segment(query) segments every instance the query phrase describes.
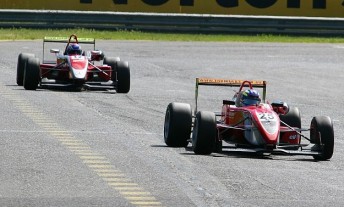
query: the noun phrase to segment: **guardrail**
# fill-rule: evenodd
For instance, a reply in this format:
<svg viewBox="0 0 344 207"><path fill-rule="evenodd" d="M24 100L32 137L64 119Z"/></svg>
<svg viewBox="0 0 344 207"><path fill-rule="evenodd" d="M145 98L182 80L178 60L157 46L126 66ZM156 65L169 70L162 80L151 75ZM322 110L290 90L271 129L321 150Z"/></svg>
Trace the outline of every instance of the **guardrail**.
<svg viewBox="0 0 344 207"><path fill-rule="evenodd" d="M200 15L196 14L192 15L188 14L133 13L113 12L94 12L37 10L0 10L0 27L5 28L84 28L110 30L134 30L149 31L172 32L214 33L230 33L259 34L263 33L272 34L309 35L322 36L344 36L344 18L283 17L271 16L251 16L229 15Z"/></svg>

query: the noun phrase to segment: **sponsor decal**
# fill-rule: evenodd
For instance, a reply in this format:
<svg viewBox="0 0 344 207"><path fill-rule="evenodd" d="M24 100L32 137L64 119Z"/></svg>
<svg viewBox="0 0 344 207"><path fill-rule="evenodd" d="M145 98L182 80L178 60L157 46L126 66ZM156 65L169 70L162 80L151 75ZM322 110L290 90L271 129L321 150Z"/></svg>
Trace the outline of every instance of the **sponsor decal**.
<svg viewBox="0 0 344 207"><path fill-rule="evenodd" d="M0 9L28 9L65 10L98 11L134 12L155 12L159 13L163 12L170 13L185 13L208 14L225 14L248 15L261 15L284 16L303 16L326 17L344 17L344 0L63 0L55 1L37 0L33 1L29 0L3 0L0 5Z"/></svg>
<svg viewBox="0 0 344 207"><path fill-rule="evenodd" d="M244 0L246 3L253 7L258 8L268 8L274 6L279 0ZM235 7L240 7L239 0L216 0L215 3L219 6L228 8ZM152 6L159 6L165 4L172 0L141 0L144 4ZM301 0L285 0L287 1L286 8L300 8L301 6ZM312 0L313 2L312 6L315 8L320 9L320 8L324 9L326 8L326 4L328 0ZM196 0L180 0L179 2L180 6L194 6ZM130 1L138 1L136 0L112 0L113 4L123 5L129 4ZM80 0L81 5L82 4L92 4L94 0ZM344 0L343 3L341 4L344 4Z"/></svg>
<svg viewBox="0 0 344 207"><path fill-rule="evenodd" d="M298 138L298 136L296 135L290 135L289 138L290 140L294 140Z"/></svg>
<svg viewBox="0 0 344 207"><path fill-rule="evenodd" d="M232 85L239 85L239 86L245 81L243 80L224 79L220 79L204 78L203 78L199 78L198 81L199 84L215 84ZM255 80L251 80L253 81L250 81L252 85L265 85L264 81Z"/></svg>

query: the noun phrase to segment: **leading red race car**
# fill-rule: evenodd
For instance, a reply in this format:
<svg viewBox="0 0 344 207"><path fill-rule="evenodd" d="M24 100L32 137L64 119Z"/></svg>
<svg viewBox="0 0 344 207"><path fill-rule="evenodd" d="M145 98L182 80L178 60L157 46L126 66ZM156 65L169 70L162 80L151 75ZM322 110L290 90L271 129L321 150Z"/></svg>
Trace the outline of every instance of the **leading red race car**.
<svg viewBox="0 0 344 207"><path fill-rule="evenodd" d="M196 108L192 117L192 110L190 105L185 103L178 103L174 102L169 104L166 111L164 129L164 139L166 144L171 147L186 147L191 141L193 150L197 154L210 154L213 152L221 152L224 147L229 148L235 151L252 152L259 153L263 155L278 154L285 155L308 155L312 156L317 160L327 160L332 157L334 148L334 137L333 124L330 118L326 116L319 116L313 117L309 129L302 129L300 113L297 107L289 107L287 103L278 101L271 104L265 100L266 96L266 81L251 81L197 78L196 81ZM197 111L198 93L198 89L200 85L217 86L236 86L240 87L234 96L232 100L223 100L222 113L215 113L207 111ZM261 98L255 88L263 88L263 96ZM309 131L311 136L307 137L301 133L305 131ZM301 139L308 140L304 143L301 143ZM227 142L226 147L222 143ZM190 137L192 131L192 137Z"/></svg>
<svg viewBox="0 0 344 207"><path fill-rule="evenodd" d="M43 41L43 63L41 64L39 59L32 54L25 53L21 53L18 57L17 72L17 76L16 80L18 85L23 86L27 90L36 90L38 86L43 87L70 87L77 90L86 89L115 89L119 93L128 93L130 89L130 71L128 62L120 61L119 58L104 57L104 53L99 50L95 50L95 40L91 38L79 38L73 34L69 38L53 37L46 37ZM51 61L44 60L44 50L46 42L55 43L67 43L63 52L61 53L59 49L50 49L50 53L55 54L55 60ZM89 51L82 51L80 44L88 44L93 45L93 50Z"/></svg>

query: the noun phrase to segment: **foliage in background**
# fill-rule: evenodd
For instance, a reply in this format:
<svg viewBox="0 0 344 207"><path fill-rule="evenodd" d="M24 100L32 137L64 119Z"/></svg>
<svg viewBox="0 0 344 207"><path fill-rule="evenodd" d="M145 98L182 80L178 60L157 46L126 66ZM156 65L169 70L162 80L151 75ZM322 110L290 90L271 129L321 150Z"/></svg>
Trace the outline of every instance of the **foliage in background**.
<svg viewBox="0 0 344 207"><path fill-rule="evenodd" d="M81 37L91 37L96 39L111 40L133 40L168 41L197 41L236 42L279 42L302 43L344 43L344 37L312 37L296 36L274 35L265 34L253 35L243 35L221 34L192 34L170 33L143 32L137 31L103 31L87 29L67 29L57 30L47 29L43 30L31 29L0 29L0 40L30 40L41 39L45 36L58 36L65 37L71 34L76 34Z"/></svg>

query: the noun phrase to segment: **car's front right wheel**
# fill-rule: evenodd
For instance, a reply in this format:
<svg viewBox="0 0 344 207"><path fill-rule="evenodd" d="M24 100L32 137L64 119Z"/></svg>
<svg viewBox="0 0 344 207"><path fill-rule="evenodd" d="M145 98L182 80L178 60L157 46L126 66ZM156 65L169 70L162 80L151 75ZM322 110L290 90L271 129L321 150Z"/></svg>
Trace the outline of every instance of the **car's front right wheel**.
<svg viewBox="0 0 344 207"><path fill-rule="evenodd" d="M203 111L199 111L196 115L193 131L192 140L192 145L194 153L197 154L207 155L212 153L213 151L216 140L216 136L217 132L215 115L213 112Z"/></svg>
<svg viewBox="0 0 344 207"><path fill-rule="evenodd" d="M319 160L328 160L332 157L334 149L334 133L332 120L327 116L317 116L312 119L310 129L310 141L315 144L312 148L313 151L317 151L321 153L318 155L313 155L314 159Z"/></svg>
<svg viewBox="0 0 344 207"><path fill-rule="evenodd" d="M125 61L120 61L118 62L117 63L117 92L120 93L128 93L130 90L130 72L129 63Z"/></svg>
<svg viewBox="0 0 344 207"><path fill-rule="evenodd" d="M27 59L27 62L24 70L24 74L23 85L26 90L36 90L40 81L40 62L38 58L32 57Z"/></svg>
<svg viewBox="0 0 344 207"><path fill-rule="evenodd" d="M17 85L22 86L23 86L24 72L26 63L28 59L34 57L34 54L24 53L20 53L18 57L17 68L16 81Z"/></svg>

